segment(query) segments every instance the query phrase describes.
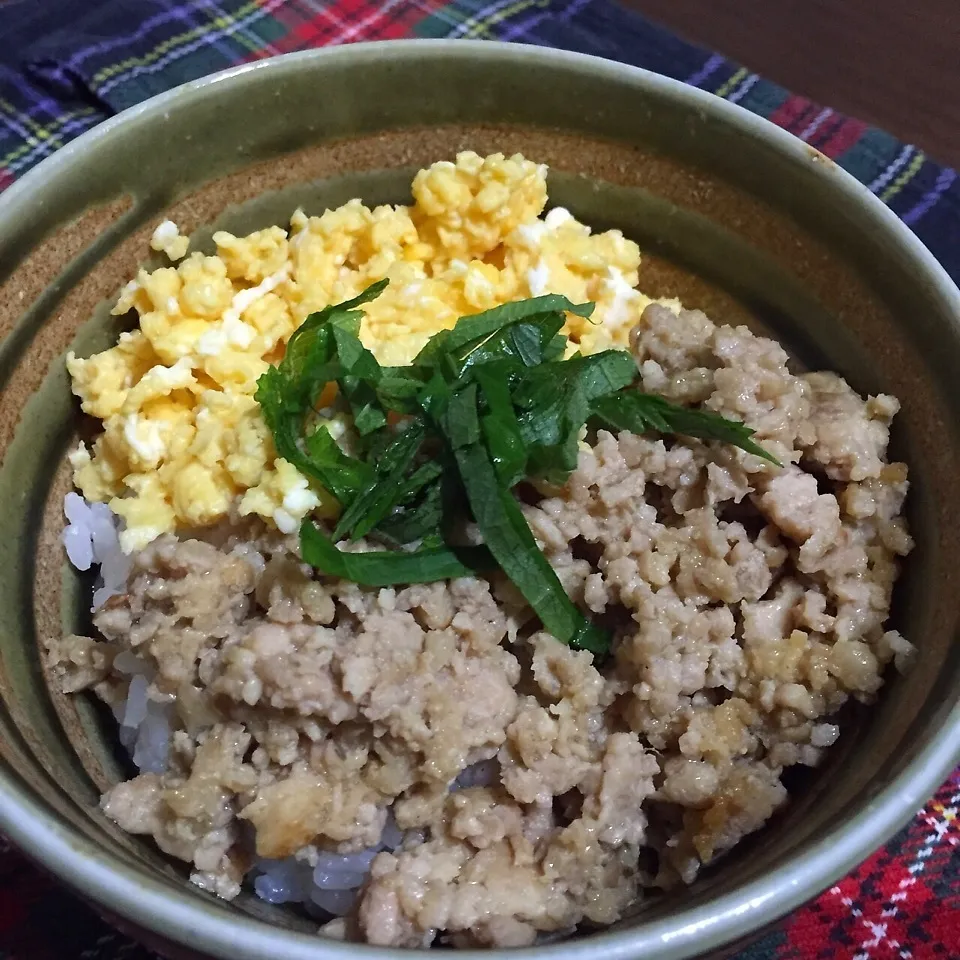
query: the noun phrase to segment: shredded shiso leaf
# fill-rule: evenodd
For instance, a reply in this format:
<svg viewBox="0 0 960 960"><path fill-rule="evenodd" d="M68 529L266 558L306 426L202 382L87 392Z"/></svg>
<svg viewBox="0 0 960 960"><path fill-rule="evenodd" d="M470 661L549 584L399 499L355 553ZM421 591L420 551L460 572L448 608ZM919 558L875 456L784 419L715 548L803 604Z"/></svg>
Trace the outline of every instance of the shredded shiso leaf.
<svg viewBox="0 0 960 960"><path fill-rule="evenodd" d="M621 349L567 357L567 338L560 334L567 312L590 318L594 307L551 295L514 302L461 320L430 339L409 367L384 367L360 341L361 305L377 297L389 282L383 279L353 299L310 315L291 337L284 358L260 377L256 396L279 454L335 497L343 510L329 537L307 518L300 530L302 559L324 573L369 586L436 581L499 568L516 585L549 632L566 644L601 655L609 651L610 637L576 608L536 543L513 491L518 484L535 480L562 485L576 465L583 428L605 427L639 433L677 434L731 444L772 463L778 462L752 439L753 430L713 412L684 407L638 389L639 372L633 356ZM316 415L320 394L332 384L352 417L358 448L346 454ZM454 535L469 517L477 524L484 546L462 547ZM358 553L341 550L336 543L367 538L379 542L385 549Z"/></svg>

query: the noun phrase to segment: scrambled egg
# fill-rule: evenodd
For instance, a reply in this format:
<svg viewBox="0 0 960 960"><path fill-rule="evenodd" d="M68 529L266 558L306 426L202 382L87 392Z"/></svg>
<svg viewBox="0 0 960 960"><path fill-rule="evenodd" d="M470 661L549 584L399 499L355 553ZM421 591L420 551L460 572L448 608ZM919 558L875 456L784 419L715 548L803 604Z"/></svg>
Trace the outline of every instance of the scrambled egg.
<svg viewBox="0 0 960 960"><path fill-rule="evenodd" d="M141 548L163 532L210 525L229 517L257 515L291 533L309 512L329 513L335 505L276 453L254 397L258 377L282 356L286 341L309 313L354 296L374 281L390 278L386 292L366 306L360 337L384 365L408 364L432 335L460 318L514 300L551 293L598 302L592 321L571 316L564 331L585 353L627 344L630 329L651 300L636 290L640 257L637 245L615 230L596 235L560 207L547 212L546 168L522 158L466 153L418 172L413 182L414 205L368 208L358 199L312 218L297 210L288 231L275 226L239 238L225 232L214 233L215 257L188 251L188 241L169 220L158 225L150 244L179 265L141 272L121 291L114 314L137 310L140 329L121 335L117 346L84 360L68 354L67 366L84 411L103 421L104 429L91 450L82 445L71 455L75 483L88 501L105 501L124 522L120 544L127 553Z"/></svg>

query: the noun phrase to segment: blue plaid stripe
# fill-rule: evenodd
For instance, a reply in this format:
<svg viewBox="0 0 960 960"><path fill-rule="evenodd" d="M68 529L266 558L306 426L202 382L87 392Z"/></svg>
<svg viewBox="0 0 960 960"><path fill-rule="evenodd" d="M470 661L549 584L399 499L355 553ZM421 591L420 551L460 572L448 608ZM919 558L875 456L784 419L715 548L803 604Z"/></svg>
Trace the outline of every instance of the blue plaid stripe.
<svg viewBox="0 0 960 960"><path fill-rule="evenodd" d="M0 63L0 188L4 183L4 173L11 179L47 157L66 142L91 128L109 115L78 96L66 93L55 96L22 73Z"/></svg>

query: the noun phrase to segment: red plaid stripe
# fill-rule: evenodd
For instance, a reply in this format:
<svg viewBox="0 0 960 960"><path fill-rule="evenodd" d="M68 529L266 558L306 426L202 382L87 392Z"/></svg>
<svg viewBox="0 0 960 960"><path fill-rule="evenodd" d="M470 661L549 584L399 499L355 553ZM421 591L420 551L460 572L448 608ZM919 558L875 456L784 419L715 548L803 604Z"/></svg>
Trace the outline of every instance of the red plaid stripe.
<svg viewBox="0 0 960 960"><path fill-rule="evenodd" d="M307 20L299 16L289 18L298 22L286 23L282 10L277 15L277 19L289 26L290 32L276 44L280 52L289 52L314 47L343 44L360 40L378 40L397 39L410 36L415 24L447 4L442 0L387 0L383 4L372 0L344 0L336 5L318 7L317 12ZM257 54L252 58L259 58L262 54Z"/></svg>
<svg viewBox="0 0 960 960"><path fill-rule="evenodd" d="M869 128L867 124L855 119L844 117L840 117L829 138L816 145L824 154L832 159L838 158L857 143L861 137Z"/></svg>

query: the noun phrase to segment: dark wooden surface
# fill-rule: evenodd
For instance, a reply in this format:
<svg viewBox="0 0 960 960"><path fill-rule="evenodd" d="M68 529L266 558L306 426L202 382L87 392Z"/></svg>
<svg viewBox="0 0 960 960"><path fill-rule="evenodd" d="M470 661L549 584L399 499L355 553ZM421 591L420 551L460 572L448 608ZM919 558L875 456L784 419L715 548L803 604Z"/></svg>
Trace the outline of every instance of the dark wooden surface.
<svg viewBox="0 0 960 960"><path fill-rule="evenodd" d="M917 144L935 160L960 168L960 0L807 0L623 0L628 5L691 40L726 55L792 91L882 127L898 137Z"/></svg>

